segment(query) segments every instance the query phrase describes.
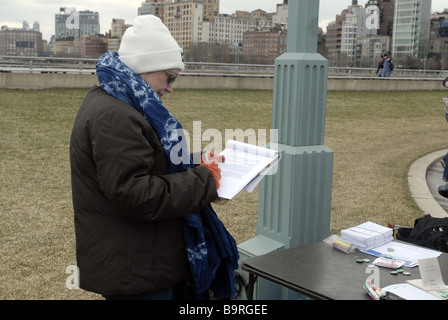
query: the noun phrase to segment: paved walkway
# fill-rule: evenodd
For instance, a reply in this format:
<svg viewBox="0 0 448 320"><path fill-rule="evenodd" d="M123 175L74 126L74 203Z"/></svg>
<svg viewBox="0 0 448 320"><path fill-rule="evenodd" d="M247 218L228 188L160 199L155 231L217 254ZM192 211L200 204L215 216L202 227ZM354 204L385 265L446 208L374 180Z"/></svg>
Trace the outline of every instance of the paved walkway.
<svg viewBox="0 0 448 320"><path fill-rule="evenodd" d="M411 194L418 205L423 211L425 214L429 214L434 217L448 217L448 199L439 195L438 191L438 187L447 183L442 180L443 169L440 163L441 158L445 156L448 152L448 149L444 149L428 155L418 160L411 166L408 177L409 186Z"/></svg>

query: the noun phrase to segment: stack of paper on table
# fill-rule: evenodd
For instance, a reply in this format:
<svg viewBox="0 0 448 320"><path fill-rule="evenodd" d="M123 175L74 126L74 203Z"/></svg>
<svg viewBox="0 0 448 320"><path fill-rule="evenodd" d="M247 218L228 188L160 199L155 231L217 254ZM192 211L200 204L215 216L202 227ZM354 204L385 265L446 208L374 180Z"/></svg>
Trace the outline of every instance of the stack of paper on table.
<svg viewBox="0 0 448 320"><path fill-rule="evenodd" d="M391 257L392 259L404 261L404 266L410 267L414 267L418 266L418 260L423 259L436 258L440 256L441 252L408 243L400 242L393 239L393 230L371 222L367 222L358 226L341 231L341 236L343 239L356 245L357 249L365 253L378 257L384 258Z"/></svg>
<svg viewBox="0 0 448 320"><path fill-rule="evenodd" d="M356 246L360 250L368 250L385 244L393 241L393 229L379 225L372 222L367 222L357 226L347 229L341 231L341 237L345 240L350 242Z"/></svg>

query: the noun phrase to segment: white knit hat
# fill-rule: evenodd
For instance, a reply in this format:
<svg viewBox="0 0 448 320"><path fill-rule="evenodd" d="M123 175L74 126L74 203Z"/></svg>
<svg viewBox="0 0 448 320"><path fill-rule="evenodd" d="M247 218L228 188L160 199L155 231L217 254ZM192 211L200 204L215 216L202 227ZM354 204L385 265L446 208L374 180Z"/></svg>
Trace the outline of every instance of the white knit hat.
<svg viewBox="0 0 448 320"><path fill-rule="evenodd" d="M127 29L122 38L121 44L118 53L121 60L133 71L138 74L173 69L177 69L184 70L184 63L182 54L183 50L172 36L169 30L158 17L151 15L144 15L136 17L133 27Z"/></svg>

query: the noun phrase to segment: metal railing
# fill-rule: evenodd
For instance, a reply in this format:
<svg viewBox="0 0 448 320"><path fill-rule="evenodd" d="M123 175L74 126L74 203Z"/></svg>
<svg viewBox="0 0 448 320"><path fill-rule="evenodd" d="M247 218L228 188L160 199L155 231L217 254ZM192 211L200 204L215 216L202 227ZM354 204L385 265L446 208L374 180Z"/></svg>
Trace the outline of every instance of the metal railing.
<svg viewBox="0 0 448 320"><path fill-rule="evenodd" d="M95 74L97 59L41 57L30 57L0 56L0 72L23 73L55 73L78 74ZM275 65L240 64L206 63L198 62L187 62L183 75L202 76L241 77L274 77ZM376 68L360 68L338 67L329 67L329 78L338 79L369 79L376 78ZM447 78L448 74L448 70L426 70L398 69L396 68L393 72L392 78L405 78L426 79L430 80Z"/></svg>
<svg viewBox="0 0 448 320"><path fill-rule="evenodd" d="M60 58L46 57L27 57L5 56L0 56L0 72L23 73L59 73L82 74L96 74L96 65L97 59Z"/></svg>

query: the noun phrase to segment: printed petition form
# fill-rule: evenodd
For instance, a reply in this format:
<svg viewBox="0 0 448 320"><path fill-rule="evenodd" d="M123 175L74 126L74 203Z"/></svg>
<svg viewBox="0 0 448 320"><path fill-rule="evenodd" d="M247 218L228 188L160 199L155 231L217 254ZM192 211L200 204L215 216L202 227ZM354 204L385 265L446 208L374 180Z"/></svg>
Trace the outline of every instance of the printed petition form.
<svg viewBox="0 0 448 320"><path fill-rule="evenodd" d="M275 167L274 165L280 160L281 156L280 152L262 147L248 144L237 141L229 140L226 144L226 148L219 154L225 156L225 163L218 163L221 170L221 176L220 187L217 191L220 198L229 200L236 196L241 191L245 189L251 193L265 175Z"/></svg>

